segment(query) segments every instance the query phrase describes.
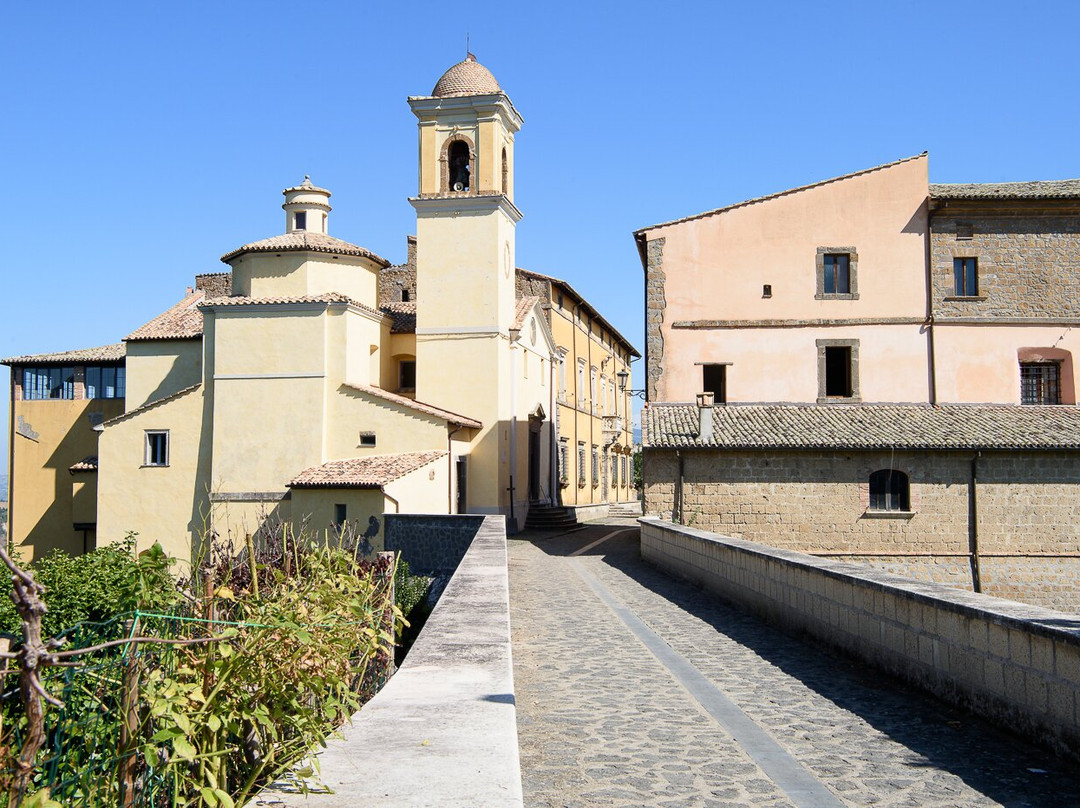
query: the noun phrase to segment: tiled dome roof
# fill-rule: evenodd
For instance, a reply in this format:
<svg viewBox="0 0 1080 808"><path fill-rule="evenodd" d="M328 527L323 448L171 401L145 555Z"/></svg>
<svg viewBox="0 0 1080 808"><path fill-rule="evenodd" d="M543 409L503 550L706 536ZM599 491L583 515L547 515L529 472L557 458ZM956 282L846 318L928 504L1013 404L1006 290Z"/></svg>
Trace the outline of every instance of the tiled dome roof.
<svg viewBox="0 0 1080 808"><path fill-rule="evenodd" d="M489 70L477 62L475 56L469 52L466 59L450 67L440 78L432 91L433 97L445 97L492 94L503 92L494 76Z"/></svg>

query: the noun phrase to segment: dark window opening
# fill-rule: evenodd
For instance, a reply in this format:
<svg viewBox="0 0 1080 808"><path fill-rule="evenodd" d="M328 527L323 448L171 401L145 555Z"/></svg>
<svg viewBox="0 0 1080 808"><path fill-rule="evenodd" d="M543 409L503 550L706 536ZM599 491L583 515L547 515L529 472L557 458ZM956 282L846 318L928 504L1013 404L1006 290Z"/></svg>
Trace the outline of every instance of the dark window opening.
<svg viewBox="0 0 1080 808"><path fill-rule="evenodd" d="M165 431L146 431L145 455L144 462L145 466L169 466L169 450L168 439L169 433Z"/></svg>
<svg viewBox="0 0 1080 808"><path fill-rule="evenodd" d="M416 365L415 360L401 360L399 367L399 390L405 391L415 390L416 382Z"/></svg>
<svg viewBox="0 0 1080 808"><path fill-rule="evenodd" d="M1058 363L1046 362L1038 363L1020 363L1021 379L1021 404L1030 405L1053 405L1060 404L1060 369Z"/></svg>
<svg viewBox="0 0 1080 808"><path fill-rule="evenodd" d="M507 153L504 147L502 151L501 176L501 186L503 195L508 193L508 168Z"/></svg>
<svg viewBox="0 0 1080 808"><path fill-rule="evenodd" d="M762 298L772 298L772 284L763 284Z"/></svg>
<svg viewBox="0 0 1080 808"><path fill-rule="evenodd" d="M297 211L294 215L294 229L299 230L306 230L306 211Z"/></svg>
<svg viewBox="0 0 1080 808"><path fill-rule="evenodd" d="M977 258L954 258L954 295L959 296L978 296L977 269Z"/></svg>
<svg viewBox="0 0 1080 808"><path fill-rule="evenodd" d="M883 469L871 473L869 480L869 491L870 497L869 506L871 510L888 511L910 511L910 503L909 481L907 475L903 472L891 469Z"/></svg>
<svg viewBox="0 0 1080 808"><path fill-rule="evenodd" d="M347 509L345 504L334 504L334 520L333 525L336 531L340 532L344 530L347 519Z"/></svg>
<svg viewBox="0 0 1080 808"><path fill-rule="evenodd" d="M702 392L713 393L715 403L726 403L726 366L719 364L702 364Z"/></svg>
<svg viewBox="0 0 1080 808"><path fill-rule="evenodd" d="M372 447L376 446L376 434L373 432L359 432L358 445L362 447Z"/></svg>
<svg viewBox="0 0 1080 808"><path fill-rule="evenodd" d="M410 290L404 287L401 291L401 302L410 302Z"/></svg>
<svg viewBox="0 0 1080 808"><path fill-rule="evenodd" d="M823 290L825 294L850 294L850 256L846 254L825 254L824 259L824 267Z"/></svg>
<svg viewBox="0 0 1080 808"><path fill-rule="evenodd" d="M851 348L846 346L831 346L825 348L825 395L829 397L852 397Z"/></svg>
<svg viewBox="0 0 1080 808"><path fill-rule="evenodd" d="M458 140L451 143L449 150L449 181L451 190L460 192L469 190L470 184L469 148L466 142Z"/></svg>
<svg viewBox="0 0 1080 808"><path fill-rule="evenodd" d="M87 366L85 372L85 395L87 399L103 399L124 398L125 394L125 367L97 366Z"/></svg>
<svg viewBox="0 0 1080 808"><path fill-rule="evenodd" d="M28 400L61 399L71 400L75 398L75 369L71 367L42 367L38 368L24 368L23 375L23 399Z"/></svg>

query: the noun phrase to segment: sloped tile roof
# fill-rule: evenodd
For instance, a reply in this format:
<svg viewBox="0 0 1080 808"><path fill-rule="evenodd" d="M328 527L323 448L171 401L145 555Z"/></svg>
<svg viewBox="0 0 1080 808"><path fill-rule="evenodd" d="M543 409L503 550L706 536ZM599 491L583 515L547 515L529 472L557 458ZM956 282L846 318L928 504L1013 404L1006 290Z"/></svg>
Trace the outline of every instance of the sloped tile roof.
<svg viewBox="0 0 1080 808"><path fill-rule="evenodd" d="M199 305L204 308L224 306L229 307L299 304L321 303L326 304L345 304L360 309L377 316L381 317L384 313L339 293L325 293L319 295L263 297L259 298L243 296L216 297L203 300Z"/></svg>
<svg viewBox="0 0 1080 808"><path fill-rule="evenodd" d="M69 467L69 472L73 473L80 472L89 472L98 470L98 458L96 455L92 455L85 458Z"/></svg>
<svg viewBox="0 0 1080 808"><path fill-rule="evenodd" d="M643 227L633 232L635 236L648 231L664 227L720 214L738 208L764 202L789 195L896 166L914 160L927 157L927 151L923 153L894 161L831 178L762 196L756 197L729 205L680 218Z"/></svg>
<svg viewBox="0 0 1080 808"><path fill-rule="evenodd" d="M482 423L476 420L384 390L375 386L345 384L346 387L425 414L430 415L456 425L476 429L482 428Z"/></svg>
<svg viewBox="0 0 1080 808"><path fill-rule="evenodd" d="M416 301L390 303L381 307L381 310L393 319L391 333L415 333L416 325Z"/></svg>
<svg viewBox="0 0 1080 808"><path fill-rule="evenodd" d="M114 424L122 422L128 419L167 402L177 399L199 389L202 383L198 383L161 398L150 401L138 407L113 418L103 422L102 427L107 427Z"/></svg>
<svg viewBox="0 0 1080 808"><path fill-rule="evenodd" d="M1080 179L1064 179L1066 180L993 183L930 184L929 191L931 198L938 199L1080 199Z"/></svg>
<svg viewBox="0 0 1080 808"><path fill-rule="evenodd" d="M203 318L198 306L205 296L201 289L190 293L178 303L128 335L124 340L133 341L173 339L188 339L201 338L203 331Z"/></svg>
<svg viewBox="0 0 1080 808"><path fill-rule="evenodd" d="M123 342L104 346L60 352L12 357L0 360L0 364L7 365L22 365L104 362L121 360L125 358L126 348Z"/></svg>
<svg viewBox="0 0 1080 808"><path fill-rule="evenodd" d="M381 455L332 461L306 469L294 478L288 485L293 488L331 487L336 488L379 488L448 455L446 451L427 451L421 452Z"/></svg>
<svg viewBox="0 0 1080 808"><path fill-rule="evenodd" d="M534 296L525 296L517 299L516 304L514 320L512 329L521 330L524 320L528 313L541 298Z"/></svg>
<svg viewBox="0 0 1080 808"><path fill-rule="evenodd" d="M733 449L1080 449L1080 409L1074 406L867 404L860 405L732 404L713 408L713 439L705 444L698 440L699 420L698 407L690 404L652 404L642 411L644 446L660 448L705 447Z"/></svg>
<svg viewBox="0 0 1080 808"><path fill-rule="evenodd" d="M365 248L324 234L310 231L295 231L246 244L222 256L221 260L226 263L237 256L251 252L279 252L302 251L320 252L364 257L383 267L389 266L390 262Z"/></svg>

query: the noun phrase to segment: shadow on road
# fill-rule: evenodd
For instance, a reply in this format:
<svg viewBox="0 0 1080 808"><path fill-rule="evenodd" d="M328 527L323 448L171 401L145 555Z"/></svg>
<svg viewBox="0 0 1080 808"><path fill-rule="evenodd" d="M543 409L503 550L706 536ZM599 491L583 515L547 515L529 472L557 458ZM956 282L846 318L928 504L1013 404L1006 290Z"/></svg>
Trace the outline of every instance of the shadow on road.
<svg viewBox="0 0 1080 808"><path fill-rule="evenodd" d="M785 634L692 583L675 578L645 563L640 556L638 531L622 533L581 551L607 534L634 525L628 521L617 524L594 524L572 534L550 535L527 532L513 538L531 542L550 556L598 557L613 568L749 650L845 710L852 713L912 752L906 765L933 767L952 773L994 802L1007 806L1080 806L1080 767L965 711L951 706L888 675L850 659L811 639Z"/></svg>

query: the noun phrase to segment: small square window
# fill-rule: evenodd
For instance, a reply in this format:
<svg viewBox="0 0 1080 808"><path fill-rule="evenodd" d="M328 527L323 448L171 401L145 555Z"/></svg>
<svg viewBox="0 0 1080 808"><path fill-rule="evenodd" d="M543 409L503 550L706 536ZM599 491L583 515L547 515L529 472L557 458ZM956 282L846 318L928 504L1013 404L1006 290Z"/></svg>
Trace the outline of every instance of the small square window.
<svg viewBox="0 0 1080 808"><path fill-rule="evenodd" d="M358 438L358 446L363 447L376 447L376 434L373 432L360 432Z"/></svg>
<svg viewBox="0 0 1080 808"><path fill-rule="evenodd" d="M306 230L306 211L296 211L294 215L294 230Z"/></svg>
<svg viewBox="0 0 1080 808"><path fill-rule="evenodd" d="M825 254L824 259L824 267L823 290L824 294L850 294L850 257L846 254Z"/></svg>
<svg viewBox="0 0 1080 808"><path fill-rule="evenodd" d="M857 278L858 257L854 247L818 247L816 259L816 299L838 299L851 300L858 299Z"/></svg>
<svg viewBox="0 0 1080 808"><path fill-rule="evenodd" d="M955 296L973 297L978 295L977 257L962 257L953 259L954 271L954 292Z"/></svg>
<svg viewBox="0 0 1080 808"><path fill-rule="evenodd" d="M904 472L892 469L883 469L871 473L869 479L869 509L875 511L910 512L910 489L908 477Z"/></svg>
<svg viewBox="0 0 1080 808"><path fill-rule="evenodd" d="M146 430L145 435L145 442L144 465L162 467L169 465L169 432L165 430Z"/></svg>

